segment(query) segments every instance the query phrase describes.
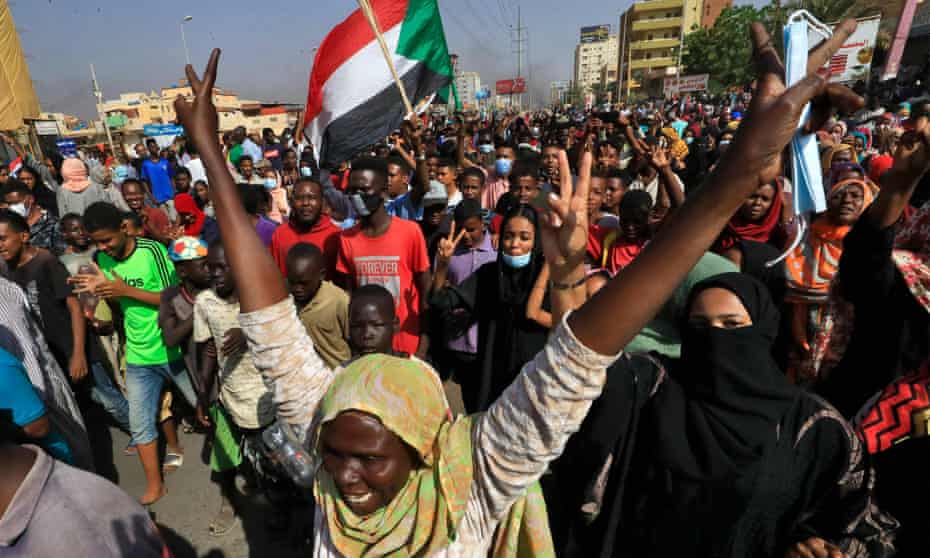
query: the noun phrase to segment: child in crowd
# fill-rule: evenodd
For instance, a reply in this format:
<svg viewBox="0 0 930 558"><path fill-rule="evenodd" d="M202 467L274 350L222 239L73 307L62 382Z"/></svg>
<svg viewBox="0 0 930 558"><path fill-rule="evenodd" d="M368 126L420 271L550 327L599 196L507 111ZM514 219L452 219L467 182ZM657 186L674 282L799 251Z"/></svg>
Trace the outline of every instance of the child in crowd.
<svg viewBox="0 0 930 558"><path fill-rule="evenodd" d="M227 533L235 523L235 511L231 499L235 486L235 476L246 454L261 451L261 431L275 420L271 392L266 386L255 367L238 323L239 307L237 287L229 269L224 248L219 240L209 246L207 259L211 288L201 291L195 298L193 314L193 339L198 345L200 375L206 381L202 394L210 394L215 382L218 386L219 400L211 405L205 398L198 403L197 415L202 424L214 427L214 440L210 464L220 488L222 499L220 509L209 527L210 533L217 536ZM215 357L211 357L205 348L208 341L224 349L216 351Z"/></svg>
<svg viewBox="0 0 930 558"><path fill-rule="evenodd" d="M592 267L604 269L613 275L626 266L640 253L650 237L649 221L652 208L652 199L645 190L633 190L625 194L620 204L620 229L604 228L597 226L591 228L588 239L587 256Z"/></svg>
<svg viewBox="0 0 930 558"><path fill-rule="evenodd" d="M349 337L348 316L349 296L341 289L326 279L325 257L317 246L302 242L294 245L288 253L286 260L287 276L290 293L293 297L300 319L314 343L314 347L327 366L334 369L349 359L352 355L347 342Z"/></svg>

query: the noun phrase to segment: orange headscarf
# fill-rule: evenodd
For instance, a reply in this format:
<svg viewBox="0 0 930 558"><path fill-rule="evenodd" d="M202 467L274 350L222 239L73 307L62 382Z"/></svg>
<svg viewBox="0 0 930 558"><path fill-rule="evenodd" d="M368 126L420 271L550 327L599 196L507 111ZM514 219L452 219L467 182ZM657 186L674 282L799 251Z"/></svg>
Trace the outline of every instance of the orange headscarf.
<svg viewBox="0 0 930 558"><path fill-rule="evenodd" d="M836 225L825 215L821 215L812 223L806 240L798 245L786 259L786 267L788 290L786 298L789 302L808 303L822 303L827 301L831 282L836 274L843 248L843 240L852 228L848 225ZM862 213L874 199L873 191L866 182L860 179L847 179L839 182L832 187L830 193L830 197L852 186L860 187L863 193Z"/></svg>

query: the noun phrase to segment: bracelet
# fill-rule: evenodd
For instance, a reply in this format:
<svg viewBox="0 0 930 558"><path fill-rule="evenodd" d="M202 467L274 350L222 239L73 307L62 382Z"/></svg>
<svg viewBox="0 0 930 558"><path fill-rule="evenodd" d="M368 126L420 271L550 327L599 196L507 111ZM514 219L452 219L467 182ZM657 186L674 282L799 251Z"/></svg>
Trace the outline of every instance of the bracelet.
<svg viewBox="0 0 930 558"><path fill-rule="evenodd" d="M551 280L549 282L549 287L558 290L565 290L574 289L584 285L586 283L587 277L583 277L572 283L558 283Z"/></svg>

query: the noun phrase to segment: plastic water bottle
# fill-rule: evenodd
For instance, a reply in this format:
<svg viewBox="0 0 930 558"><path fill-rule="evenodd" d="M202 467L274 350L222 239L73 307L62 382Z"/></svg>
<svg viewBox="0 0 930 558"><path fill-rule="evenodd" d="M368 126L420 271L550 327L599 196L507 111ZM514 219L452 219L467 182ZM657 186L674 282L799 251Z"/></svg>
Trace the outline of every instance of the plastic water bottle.
<svg viewBox="0 0 930 558"><path fill-rule="evenodd" d="M277 421L262 432L262 438L270 457L278 463L286 472L296 486L309 489L313 486L315 471L310 457L297 440L289 426Z"/></svg>
<svg viewBox="0 0 930 558"><path fill-rule="evenodd" d="M93 317L100 301L100 297L90 292L85 292L78 295L78 299L82 306L85 316L89 318ZM96 275L97 271L94 266L87 264L82 264L78 270L78 274L83 275Z"/></svg>

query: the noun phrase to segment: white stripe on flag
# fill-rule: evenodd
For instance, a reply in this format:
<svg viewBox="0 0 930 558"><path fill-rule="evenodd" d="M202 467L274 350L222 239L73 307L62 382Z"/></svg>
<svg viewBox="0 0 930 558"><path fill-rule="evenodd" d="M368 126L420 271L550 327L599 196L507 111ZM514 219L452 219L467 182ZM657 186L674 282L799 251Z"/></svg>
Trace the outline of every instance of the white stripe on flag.
<svg viewBox="0 0 930 558"><path fill-rule="evenodd" d="M332 122L373 97L388 87L395 84L377 40L373 40L345 62L333 73L323 86L323 97L322 110L304 131L320 154L322 138L327 126ZM418 65L418 61L394 54L393 60L399 76L403 76ZM398 45L402 22L383 34L389 51L394 53Z"/></svg>

